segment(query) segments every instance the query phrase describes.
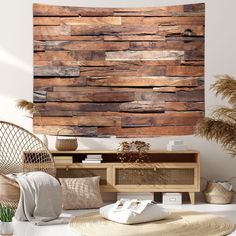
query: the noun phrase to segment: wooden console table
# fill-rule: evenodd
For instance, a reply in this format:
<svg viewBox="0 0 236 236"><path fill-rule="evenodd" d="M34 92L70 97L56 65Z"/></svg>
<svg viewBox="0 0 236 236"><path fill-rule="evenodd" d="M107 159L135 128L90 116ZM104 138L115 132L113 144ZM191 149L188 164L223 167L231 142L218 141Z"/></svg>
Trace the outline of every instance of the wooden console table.
<svg viewBox="0 0 236 236"><path fill-rule="evenodd" d="M117 157L117 151L115 150L97 151L80 150L76 151L51 151L53 156L73 156L73 164L56 164L57 174L57 178L68 177L82 177L101 176L101 191L106 192L188 192L192 204L195 204L195 192L200 192L200 159L199 152L195 150L177 151L155 150L148 151L149 162L144 164L128 163L121 163ZM81 163L86 157L87 154L101 154L104 162L97 164L89 164Z"/></svg>

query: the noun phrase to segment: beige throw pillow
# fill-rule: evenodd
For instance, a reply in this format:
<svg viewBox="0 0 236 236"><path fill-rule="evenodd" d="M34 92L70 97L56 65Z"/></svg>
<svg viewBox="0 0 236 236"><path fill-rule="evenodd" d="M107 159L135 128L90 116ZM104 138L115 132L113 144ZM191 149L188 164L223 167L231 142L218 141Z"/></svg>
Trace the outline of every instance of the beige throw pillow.
<svg viewBox="0 0 236 236"><path fill-rule="evenodd" d="M100 178L101 177L97 176L96 177L76 178L61 178L59 179L61 183L62 188L63 200L63 209L67 210L70 209L80 209L93 208L97 208L102 207L103 203L100 191L99 180L100 182Z"/></svg>

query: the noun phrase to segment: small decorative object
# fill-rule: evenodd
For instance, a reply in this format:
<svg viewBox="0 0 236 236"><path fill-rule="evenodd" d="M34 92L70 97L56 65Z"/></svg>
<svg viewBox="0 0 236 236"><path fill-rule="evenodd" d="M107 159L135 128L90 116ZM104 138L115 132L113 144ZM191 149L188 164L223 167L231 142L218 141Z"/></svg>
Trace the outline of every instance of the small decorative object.
<svg viewBox="0 0 236 236"><path fill-rule="evenodd" d="M148 158L147 153L148 152L150 148L150 144L143 141L139 141L137 140L135 141L129 142L125 141L119 144L118 149L118 159L122 162L128 162L141 163L148 162Z"/></svg>
<svg viewBox="0 0 236 236"><path fill-rule="evenodd" d="M170 140L168 144L167 145L167 150L170 151L175 151L186 150L187 148L187 144L186 146L182 140Z"/></svg>
<svg viewBox="0 0 236 236"><path fill-rule="evenodd" d="M44 134L36 134L37 137L44 143L47 148L48 148L48 139L46 135Z"/></svg>
<svg viewBox="0 0 236 236"><path fill-rule="evenodd" d="M172 145L184 145L184 142L181 140L169 140L169 144Z"/></svg>
<svg viewBox="0 0 236 236"><path fill-rule="evenodd" d="M208 140L214 140L222 145L225 150L228 151L234 156L236 155L236 140L235 136L236 124L236 79L228 75L221 75L215 77L218 79L210 88L215 91L216 95L222 95L222 99L226 98L231 106L232 107L219 107L214 110L211 117L207 117L200 121L198 123L196 127L196 134L202 137L204 137Z"/></svg>
<svg viewBox="0 0 236 236"><path fill-rule="evenodd" d="M42 138L41 141L46 145L47 149L49 145L48 143L48 139L46 135L44 134L42 134Z"/></svg>
<svg viewBox="0 0 236 236"><path fill-rule="evenodd" d="M66 128L62 128L64 129L59 130L57 134L56 142L55 146L57 150L62 151L75 151L77 149L78 145L78 143L77 138L70 137L64 138L59 138L59 134L62 133L60 132L66 129L67 130L71 130L74 134L75 135L74 131L72 129Z"/></svg>
<svg viewBox="0 0 236 236"><path fill-rule="evenodd" d="M0 234L3 235L12 235L13 233L13 224L12 220L14 216L14 210L12 208L8 207L3 207L1 204L0 207Z"/></svg>
<svg viewBox="0 0 236 236"><path fill-rule="evenodd" d="M232 203L234 195L234 191L232 189L232 185L228 182L227 181L223 182L215 182L209 181L207 184L205 191L204 189L204 194L206 202L214 204L227 204Z"/></svg>
<svg viewBox="0 0 236 236"><path fill-rule="evenodd" d="M182 193L163 193L163 204L166 205L181 205L182 203Z"/></svg>

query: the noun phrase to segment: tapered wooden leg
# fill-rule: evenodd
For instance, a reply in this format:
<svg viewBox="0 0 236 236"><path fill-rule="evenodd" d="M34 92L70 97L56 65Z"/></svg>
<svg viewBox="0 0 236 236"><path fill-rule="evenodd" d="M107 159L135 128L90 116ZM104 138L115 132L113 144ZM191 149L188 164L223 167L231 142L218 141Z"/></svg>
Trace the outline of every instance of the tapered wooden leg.
<svg viewBox="0 0 236 236"><path fill-rule="evenodd" d="M189 196L191 204L195 204L195 193L193 192L189 192Z"/></svg>

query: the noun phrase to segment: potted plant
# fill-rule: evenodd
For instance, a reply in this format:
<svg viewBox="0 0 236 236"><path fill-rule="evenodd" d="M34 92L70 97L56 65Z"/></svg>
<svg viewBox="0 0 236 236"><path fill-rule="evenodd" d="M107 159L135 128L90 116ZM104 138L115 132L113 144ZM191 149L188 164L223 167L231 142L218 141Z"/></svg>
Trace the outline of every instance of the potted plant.
<svg viewBox="0 0 236 236"><path fill-rule="evenodd" d="M12 220L14 216L14 211L13 209L9 207L5 207L1 205L0 206L0 234L4 235L4 234L8 235L13 234L13 224Z"/></svg>

